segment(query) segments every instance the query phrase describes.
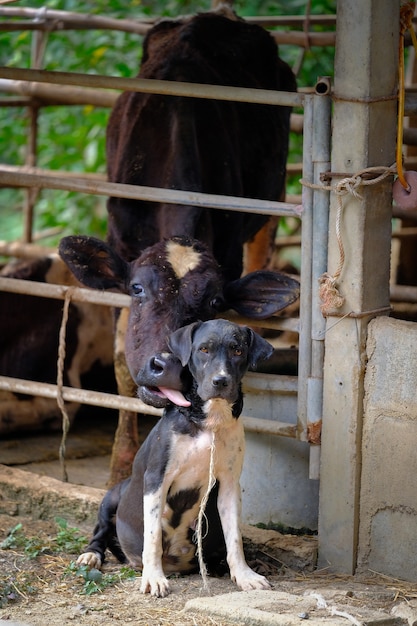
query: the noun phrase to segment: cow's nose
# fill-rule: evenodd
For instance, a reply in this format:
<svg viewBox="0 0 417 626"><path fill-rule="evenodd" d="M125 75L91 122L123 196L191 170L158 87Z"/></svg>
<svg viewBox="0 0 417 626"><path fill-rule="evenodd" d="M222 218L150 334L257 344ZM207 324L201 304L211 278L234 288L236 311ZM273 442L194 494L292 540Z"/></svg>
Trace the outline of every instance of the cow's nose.
<svg viewBox="0 0 417 626"><path fill-rule="evenodd" d="M164 359L161 354L160 356L155 356L150 359L150 368L151 372L155 375L160 375L163 373L166 366L166 359Z"/></svg>
<svg viewBox="0 0 417 626"><path fill-rule="evenodd" d="M229 384L229 379L227 376L223 375L218 375L214 377L213 376L212 382L213 386L218 387L227 387Z"/></svg>

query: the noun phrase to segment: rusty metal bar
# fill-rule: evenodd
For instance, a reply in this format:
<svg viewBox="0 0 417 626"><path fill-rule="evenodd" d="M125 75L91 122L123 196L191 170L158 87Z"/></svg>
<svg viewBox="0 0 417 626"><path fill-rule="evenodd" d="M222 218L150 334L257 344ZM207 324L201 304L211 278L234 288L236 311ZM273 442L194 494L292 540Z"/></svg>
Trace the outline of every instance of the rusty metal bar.
<svg viewBox="0 0 417 626"><path fill-rule="evenodd" d="M19 95L37 99L37 103L39 107L49 104L72 105L92 105L96 107L112 108L120 94L119 91L104 89L93 89L86 87L67 87L63 85L55 86L44 83L21 81L6 79L0 79L0 93L5 93ZM292 113L290 117L290 130L301 135L303 128L303 114ZM30 104L30 100L12 99L11 97L3 101L3 106L6 106L10 99L10 106L21 106ZM297 171L301 168L301 164L287 164L287 172L297 169Z"/></svg>
<svg viewBox="0 0 417 626"><path fill-rule="evenodd" d="M62 387L62 396L65 402L78 402L83 404L94 405L98 404L101 406L112 409L122 409L159 416L162 415L162 410L147 405L138 399L112 394L69 387ZM6 391L39 396L52 399L57 399L58 393L58 389L57 385L53 384L8 377L4 376L0 376L0 389Z"/></svg>
<svg viewBox="0 0 417 626"><path fill-rule="evenodd" d="M90 405L97 405L116 410L122 409L161 417L163 411L147 405L138 399L118 395L67 387L62 387L62 396L65 402L77 402ZM52 399L56 399L58 395L58 387L53 384L30 381L8 377L0 376L0 390L39 396ZM297 427L293 424L263 419L241 416L246 431L290 437L295 437Z"/></svg>
<svg viewBox="0 0 417 626"><path fill-rule="evenodd" d="M199 206L211 208L270 215L300 217L300 207L286 203L210 194L142 186L111 183L80 176L64 180L60 179L59 174L38 168L26 168L4 165L0 165L0 186L25 187L33 187L53 189L60 189L85 193L176 204Z"/></svg>
<svg viewBox="0 0 417 626"><path fill-rule="evenodd" d="M114 89L128 91L210 99L296 107L303 106L304 96L301 92L286 92L260 89L223 86L151 79L129 78L88 74L5 67L1 66L0 71L0 77L8 79L57 84Z"/></svg>
<svg viewBox="0 0 417 626"><path fill-rule="evenodd" d="M0 256L16 257L17 258L29 259L45 257L49 254L57 253L57 248L48 247L31 243L25 243L16 241L12 242L4 240L0 240Z"/></svg>
<svg viewBox="0 0 417 626"><path fill-rule="evenodd" d="M41 28L45 28L49 31L54 30L58 30L75 29L79 30L86 29L98 29L102 30L113 29L125 32L129 32L141 35L145 35L152 25L156 18L152 20L146 20L138 21L131 19L116 19L99 16L87 15L74 12L70 12L50 9L45 7L39 20L40 13L39 9L35 9L23 7L0 7L0 15L6 17L12 17L34 19L38 18L37 23L31 22L26 22L22 24L18 22L3 25L2 30L19 30Z"/></svg>
<svg viewBox="0 0 417 626"><path fill-rule="evenodd" d="M78 302L86 302L92 304L100 304L108 306L121 307L130 307L130 299L129 295L110 292L106 292L78 287L74 287L10 278L0 276L0 290L3 291L27 295L57 299L64 299L68 290L72 290L72 295L71 299Z"/></svg>
<svg viewBox="0 0 417 626"><path fill-rule="evenodd" d="M48 8L42 16L45 21L56 22L56 29L59 30L70 24L75 28L102 29L111 29L142 34L154 24L159 17L142 18L141 20L127 19L117 19L58 10ZM259 24L265 27L270 26L289 26L302 28L306 20L304 15L292 15L287 16L246 16L245 21ZM0 7L0 15L5 17L28 18L36 18L39 14L39 10L25 7ZM311 25L336 26L336 15L321 14L323 15L310 15L307 22Z"/></svg>
<svg viewBox="0 0 417 626"><path fill-rule="evenodd" d="M71 299L76 302L82 302L122 308L123 307L129 308L131 301L130 295L105 291L100 291L81 287L58 285L12 278L0 276L0 291L15 293L26 295L56 299L65 299L66 293L71 289ZM263 328L286 331L298 332L299 320L295 318L275 317L271 317L258 323ZM223 315L237 323L249 325L253 325L253 319L242 317L231 312Z"/></svg>

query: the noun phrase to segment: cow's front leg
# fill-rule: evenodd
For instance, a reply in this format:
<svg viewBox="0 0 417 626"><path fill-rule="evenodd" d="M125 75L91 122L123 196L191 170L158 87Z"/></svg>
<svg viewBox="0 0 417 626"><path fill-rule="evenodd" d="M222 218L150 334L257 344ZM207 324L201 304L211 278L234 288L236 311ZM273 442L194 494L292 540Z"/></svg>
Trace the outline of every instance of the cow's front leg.
<svg viewBox="0 0 417 626"><path fill-rule="evenodd" d="M228 477L222 476L219 486L218 507L226 544L227 554L227 560L230 570L231 579L236 582L237 586L243 590L262 589L270 589L271 587L267 579L253 571L247 564L244 556L242 539L240 527L241 509L241 495L239 482L231 476Z"/></svg>
<svg viewBox="0 0 417 626"><path fill-rule="evenodd" d="M140 589L141 593L149 593L154 596L159 597L164 597L169 594L170 590L169 583L163 572L162 563L162 555L163 551L162 542L162 528L161 524L163 500L162 493L162 488L152 493L144 495L143 502L144 506L143 510L144 516L144 539L142 560L143 564L142 577Z"/></svg>

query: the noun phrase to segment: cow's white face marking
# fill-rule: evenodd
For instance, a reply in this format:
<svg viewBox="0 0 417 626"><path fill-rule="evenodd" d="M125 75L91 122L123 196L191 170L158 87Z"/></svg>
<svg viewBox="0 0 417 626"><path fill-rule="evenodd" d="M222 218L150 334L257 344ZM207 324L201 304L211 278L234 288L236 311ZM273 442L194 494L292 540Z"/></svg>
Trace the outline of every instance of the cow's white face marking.
<svg viewBox="0 0 417 626"><path fill-rule="evenodd" d="M183 246L173 241L169 241L167 244L167 260L171 265L178 279L182 279L188 272L194 270L199 264L201 259L201 255L191 247L187 246Z"/></svg>

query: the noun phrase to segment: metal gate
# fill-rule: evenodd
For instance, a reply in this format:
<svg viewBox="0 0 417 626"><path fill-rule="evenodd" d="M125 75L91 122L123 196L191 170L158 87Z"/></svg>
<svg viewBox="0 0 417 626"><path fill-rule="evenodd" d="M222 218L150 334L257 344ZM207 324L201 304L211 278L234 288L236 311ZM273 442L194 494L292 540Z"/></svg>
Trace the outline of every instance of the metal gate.
<svg viewBox="0 0 417 626"><path fill-rule="evenodd" d="M330 88L327 80L318 80L314 94L293 93L138 79L131 79L2 67L0 71L0 78L31 82L94 88L102 88L268 104L274 106L304 107L303 141L303 191L302 206L281 202L273 202L250 199L109 183L89 176L62 177L51 171L32 168L0 165L0 186L11 187L62 189L92 194L196 205L211 208L243 211L278 216L302 218L300 321L272 318L261 323L264 328L289 329L299 331L299 368L297 377L251 374L246 377L246 390L262 390L263 395L273 388L275 399L289 394L297 397L297 423L243 416L246 431L284 436L311 442L310 478L318 478L318 461L319 439L313 434L320 430L322 399L322 373L325 321L320 310L318 295L318 280L327 267L327 248L329 193L312 186L320 182L320 174L329 169L330 153ZM61 391L63 400L159 415L160 411L144 404L136 399L65 387ZM69 298L68 287L10 279L0 278L0 290L60 299ZM0 389L57 399L58 389L56 385L21 380L0 376ZM71 288L71 300L125 308L131 303L127 295L97 292L81 288ZM273 413L279 413L279 407L274 405Z"/></svg>

